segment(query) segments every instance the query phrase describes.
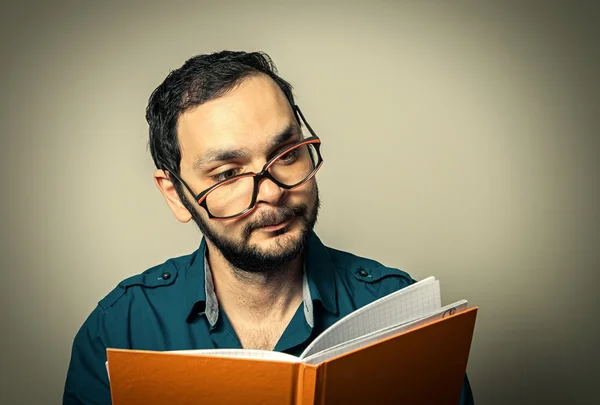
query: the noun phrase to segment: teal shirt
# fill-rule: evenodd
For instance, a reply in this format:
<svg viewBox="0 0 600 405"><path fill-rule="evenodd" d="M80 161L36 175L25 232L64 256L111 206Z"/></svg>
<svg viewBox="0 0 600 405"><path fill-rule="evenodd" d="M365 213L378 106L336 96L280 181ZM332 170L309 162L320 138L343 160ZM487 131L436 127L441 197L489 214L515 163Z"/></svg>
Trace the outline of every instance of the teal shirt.
<svg viewBox="0 0 600 405"><path fill-rule="evenodd" d="M209 268L205 259L205 242L203 238L198 250L189 255L172 259L123 281L98 303L75 337L64 390L63 405L111 405L110 389L105 364L107 347L160 351L194 349L241 348L240 342L224 311L219 309ZM314 338L342 317L371 302L415 282L408 274L398 269L386 267L375 261L326 247L313 232L310 238L305 254L303 301L277 343L274 350L298 356ZM466 375L460 405L474 404Z"/></svg>

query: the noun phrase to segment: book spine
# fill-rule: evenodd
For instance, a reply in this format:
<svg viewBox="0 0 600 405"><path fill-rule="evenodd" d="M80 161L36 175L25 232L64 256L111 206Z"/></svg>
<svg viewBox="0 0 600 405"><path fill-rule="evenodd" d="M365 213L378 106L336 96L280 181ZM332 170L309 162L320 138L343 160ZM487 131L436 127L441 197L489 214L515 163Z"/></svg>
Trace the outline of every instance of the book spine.
<svg viewBox="0 0 600 405"><path fill-rule="evenodd" d="M315 368L315 384L314 395L312 404L317 405L325 405L326 384L327 370L327 363L323 363Z"/></svg>
<svg viewBox="0 0 600 405"><path fill-rule="evenodd" d="M296 395L294 405L315 405L315 398L317 378L317 367L310 365L300 363L296 381Z"/></svg>

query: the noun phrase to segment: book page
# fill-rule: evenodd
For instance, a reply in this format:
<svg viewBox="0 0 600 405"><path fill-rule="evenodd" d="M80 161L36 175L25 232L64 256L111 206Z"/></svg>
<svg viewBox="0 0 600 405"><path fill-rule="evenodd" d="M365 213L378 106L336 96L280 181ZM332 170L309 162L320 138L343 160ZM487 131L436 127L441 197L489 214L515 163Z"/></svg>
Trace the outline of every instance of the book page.
<svg viewBox="0 0 600 405"><path fill-rule="evenodd" d="M225 357L245 358L270 360L290 362L297 362L301 359L297 357L286 353L273 351L246 349L200 349L196 350L185 350L167 351L167 353L190 355L220 356Z"/></svg>
<svg viewBox="0 0 600 405"><path fill-rule="evenodd" d="M426 315L437 310L441 307L441 302L439 281L434 277L429 277L410 286L404 288L379 299L347 315L328 328L307 347L300 357L302 359L332 347L356 338L387 328L401 324Z"/></svg>
<svg viewBox="0 0 600 405"><path fill-rule="evenodd" d="M304 359L304 363L316 365L340 355L366 346L389 337L395 336L400 334L417 328L423 325L463 311L467 309L467 300L461 300L457 302L443 307L433 313L398 326L394 326L362 336L312 355Z"/></svg>
<svg viewBox="0 0 600 405"><path fill-rule="evenodd" d="M184 350L162 351L159 353L179 354L183 355L206 356L217 356L233 358L259 359L273 361L289 362L291 363L301 361L298 357L286 353L280 352L259 350L241 349L193 349L191 350ZM105 366L108 373L108 361L106 361Z"/></svg>

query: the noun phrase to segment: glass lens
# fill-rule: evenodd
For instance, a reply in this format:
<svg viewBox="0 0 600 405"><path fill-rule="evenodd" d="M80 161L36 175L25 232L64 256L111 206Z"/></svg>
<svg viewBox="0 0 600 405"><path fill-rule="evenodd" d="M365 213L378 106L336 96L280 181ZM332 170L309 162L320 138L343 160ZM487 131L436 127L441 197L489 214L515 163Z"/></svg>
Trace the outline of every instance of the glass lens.
<svg viewBox="0 0 600 405"><path fill-rule="evenodd" d="M206 203L209 211L213 216L220 217L229 217L237 215L241 213L250 207L254 190L254 177L250 175L248 176L235 179L221 184L210 192L206 197ZM316 163L318 159L317 149L311 144L306 144L297 146L285 152L277 157L268 168L269 173L277 180L284 185L292 187L298 185L304 181L314 172Z"/></svg>
<svg viewBox="0 0 600 405"><path fill-rule="evenodd" d="M313 144L304 144L296 147L285 152L276 159L269 167L270 174L280 182L288 186L294 186L302 182L314 171L318 156L316 149Z"/></svg>
<svg viewBox="0 0 600 405"><path fill-rule="evenodd" d="M219 217L227 217L236 215L249 208L253 194L254 180L252 176L247 176L228 182L222 184L210 192L206 198L206 202L208 209L212 215Z"/></svg>

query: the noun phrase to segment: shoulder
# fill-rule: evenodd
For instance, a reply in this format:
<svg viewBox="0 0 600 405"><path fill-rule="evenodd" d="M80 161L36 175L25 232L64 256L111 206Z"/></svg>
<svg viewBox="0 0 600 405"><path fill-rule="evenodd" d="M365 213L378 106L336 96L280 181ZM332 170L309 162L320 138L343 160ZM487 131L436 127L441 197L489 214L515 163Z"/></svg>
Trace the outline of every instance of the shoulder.
<svg viewBox="0 0 600 405"><path fill-rule="evenodd" d="M363 295L366 301L378 298L415 283L415 280L405 271L398 268L387 266L376 260L333 248L327 247L331 258L334 264L336 275L347 288L349 288L354 295Z"/></svg>
<svg viewBox="0 0 600 405"><path fill-rule="evenodd" d="M132 343L132 331L140 333L148 327L148 319L142 307L150 308L147 303L156 303L157 298L169 302L163 294L149 293L166 290L175 283L181 272L189 264L191 255L170 259L145 271L122 280L105 296L100 300L81 326L74 337L65 386L65 399L73 400L82 397L98 399L102 397L102 403L110 403L110 393L106 389L108 382L105 365L107 347L118 348L130 348Z"/></svg>
<svg viewBox="0 0 600 405"><path fill-rule="evenodd" d="M73 348L82 358L94 352L96 356L103 357L104 347L128 347L131 332L145 330L152 319L149 311L157 307L170 309L175 296L179 294L177 286L177 280L183 278L182 274L188 267L195 252L189 255L173 258L137 274L122 280L107 294L100 300L81 326L74 339Z"/></svg>
<svg viewBox="0 0 600 405"><path fill-rule="evenodd" d="M196 252L188 255L172 258L162 263L152 267L138 274L128 277L120 282L105 296L98 302L98 306L101 311L108 311L112 308L131 298L138 293L145 293L149 290L154 290L166 288L175 284L182 271L188 267L193 256Z"/></svg>

